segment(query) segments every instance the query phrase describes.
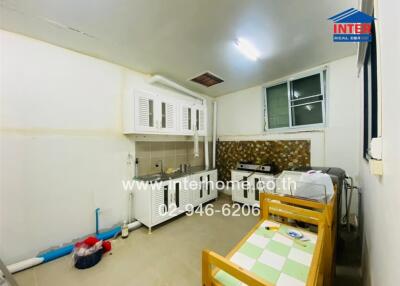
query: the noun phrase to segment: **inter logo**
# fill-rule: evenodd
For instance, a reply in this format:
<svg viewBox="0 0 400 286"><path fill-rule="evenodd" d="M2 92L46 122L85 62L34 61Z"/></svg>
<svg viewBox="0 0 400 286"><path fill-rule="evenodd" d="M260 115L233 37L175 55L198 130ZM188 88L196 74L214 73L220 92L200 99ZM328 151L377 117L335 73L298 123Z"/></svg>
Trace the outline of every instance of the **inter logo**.
<svg viewBox="0 0 400 286"><path fill-rule="evenodd" d="M371 41L371 24L375 18L367 14L352 8L349 9L331 17L327 19L334 21L333 30L333 42L367 42Z"/></svg>

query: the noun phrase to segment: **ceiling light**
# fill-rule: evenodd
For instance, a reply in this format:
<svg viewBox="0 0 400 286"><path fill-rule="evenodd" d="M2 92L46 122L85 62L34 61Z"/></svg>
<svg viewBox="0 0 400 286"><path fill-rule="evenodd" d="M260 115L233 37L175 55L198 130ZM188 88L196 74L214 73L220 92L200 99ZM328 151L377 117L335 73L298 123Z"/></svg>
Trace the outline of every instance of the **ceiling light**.
<svg viewBox="0 0 400 286"><path fill-rule="evenodd" d="M259 56L259 52L257 50L250 42L245 39L241 38L238 38L235 42L236 45L241 52L250 59L254 61L258 60Z"/></svg>

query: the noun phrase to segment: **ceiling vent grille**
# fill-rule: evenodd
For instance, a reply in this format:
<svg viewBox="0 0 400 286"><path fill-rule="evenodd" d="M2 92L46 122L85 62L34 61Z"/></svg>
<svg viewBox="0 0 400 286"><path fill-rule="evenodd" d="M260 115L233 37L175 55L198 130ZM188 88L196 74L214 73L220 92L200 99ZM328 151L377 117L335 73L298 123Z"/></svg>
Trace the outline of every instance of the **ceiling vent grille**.
<svg viewBox="0 0 400 286"><path fill-rule="evenodd" d="M224 82L224 80L209 72L206 72L202 74L195 77L191 79L190 80L197 83L207 87L210 87L217 84Z"/></svg>

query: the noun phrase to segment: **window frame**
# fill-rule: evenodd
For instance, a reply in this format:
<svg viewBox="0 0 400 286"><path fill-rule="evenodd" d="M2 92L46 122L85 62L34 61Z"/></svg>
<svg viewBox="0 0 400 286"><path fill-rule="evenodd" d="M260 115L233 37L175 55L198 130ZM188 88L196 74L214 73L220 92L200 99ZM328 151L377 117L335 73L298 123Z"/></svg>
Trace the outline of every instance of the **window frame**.
<svg viewBox="0 0 400 286"><path fill-rule="evenodd" d="M378 60L375 24L373 21L371 31L372 41L368 43L364 58L362 70L363 78L362 87L363 85L363 124L363 139L362 137L363 145L362 147L363 151L363 158L368 161L371 159L370 150L370 145L372 138L380 137L379 112L378 71ZM370 59L370 70L367 66Z"/></svg>
<svg viewBox="0 0 400 286"><path fill-rule="evenodd" d="M325 127L327 122L327 108L328 102L327 98L328 74L328 67L320 67L322 68L315 69L305 72L300 73L283 79L266 84L262 85L262 91L264 99L264 132L274 132L296 130L301 129L305 130L316 129L320 129ZM293 125L292 118L292 111L293 107L291 97L291 82L300 79L311 76L315 75L320 74L320 80L321 94L313 95L309 97L318 96L322 96L322 100L316 102L321 102L322 106L322 122L313 124ZM268 109L267 88L268 88L286 83L287 85L288 114L289 118L289 126L286 127L272 128L269 127L268 115Z"/></svg>

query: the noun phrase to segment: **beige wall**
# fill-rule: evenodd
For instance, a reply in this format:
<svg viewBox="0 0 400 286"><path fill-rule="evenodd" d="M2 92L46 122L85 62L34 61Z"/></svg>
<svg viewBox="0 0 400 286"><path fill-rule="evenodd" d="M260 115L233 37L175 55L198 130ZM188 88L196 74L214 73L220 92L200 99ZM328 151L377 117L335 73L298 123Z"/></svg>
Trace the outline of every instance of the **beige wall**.
<svg viewBox="0 0 400 286"><path fill-rule="evenodd" d="M325 128L299 129L287 131L264 131L264 97L262 85L228 94L217 98L218 107L217 128L218 138L223 141L248 140L311 140L311 166L326 166L343 168L348 174L357 180L359 171L358 160L360 149L359 133L360 103L360 95L357 90L356 55L344 58L326 64L328 70L327 75L327 120Z"/></svg>
<svg viewBox="0 0 400 286"><path fill-rule="evenodd" d="M132 135L127 136L122 134L122 107L123 97L131 94L133 89L143 89L176 97L184 96L174 91L148 84L148 76L107 62L13 33L0 30L0 134L0 257L7 265L34 256L40 251L69 242L74 239L93 233L95 226L95 208L101 208L100 228L105 229L120 223L128 217L128 193L123 189L122 180L132 178L134 170L129 157L134 156L136 137ZM171 136L158 136L157 141L169 141ZM209 113L209 127L211 122Z"/></svg>
<svg viewBox="0 0 400 286"><path fill-rule="evenodd" d="M400 132L399 107L400 103L399 88L399 73L398 69L400 61L399 52L400 48L399 33L399 20L397 15L400 10L400 1L375 1L374 15L376 19L378 71L378 94L381 112L380 124L383 146L382 150L383 162L383 176L377 176L371 175L367 161L359 153L361 191L362 195L364 230L365 243L363 256L364 264L364 275L365 285L390 286L399 285L399 275L398 270L400 263L400 226L398 219L400 204L400 170L399 166L400 158ZM362 87L360 82L360 91Z"/></svg>
<svg viewBox="0 0 400 286"><path fill-rule="evenodd" d="M136 142L136 157L139 160L138 175L143 175L157 173L161 170L154 165L161 160L163 161L163 167L165 172L169 168L179 168L179 164L189 164L192 166L204 166L205 163L204 158L204 146L203 142L199 142L199 157L195 158L194 155L194 146L193 142L185 141L179 141L175 142Z"/></svg>

